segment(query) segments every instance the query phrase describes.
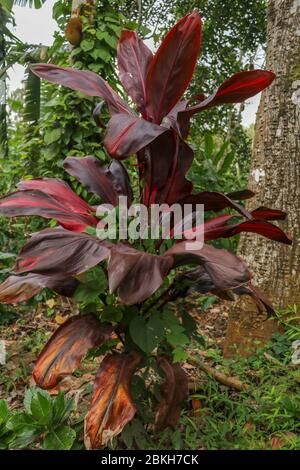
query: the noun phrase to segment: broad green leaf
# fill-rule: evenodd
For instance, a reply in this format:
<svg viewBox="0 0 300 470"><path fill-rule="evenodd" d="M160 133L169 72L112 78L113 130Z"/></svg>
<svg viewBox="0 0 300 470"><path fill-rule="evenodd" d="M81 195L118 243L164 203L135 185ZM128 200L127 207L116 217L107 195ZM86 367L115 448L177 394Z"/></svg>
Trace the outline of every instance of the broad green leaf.
<svg viewBox="0 0 300 470"><path fill-rule="evenodd" d="M85 52L91 51L94 47L94 42L93 40L83 39L80 44L80 48Z"/></svg>
<svg viewBox="0 0 300 470"><path fill-rule="evenodd" d="M50 131L46 131L44 138L45 143L46 145L50 145L55 142L59 140L62 134L61 128L56 128Z"/></svg>
<svg viewBox="0 0 300 470"><path fill-rule="evenodd" d="M150 318L147 323L144 318L140 316L135 317L129 327L131 337L135 344L143 351L148 354L152 352L159 344L164 335L164 327L163 323L156 313Z"/></svg>
<svg viewBox="0 0 300 470"><path fill-rule="evenodd" d="M106 306L103 310L101 314L101 320L105 322L118 322L122 319L123 315L122 311L121 311L120 307L108 306Z"/></svg>
<svg viewBox="0 0 300 470"><path fill-rule="evenodd" d="M72 399L65 399L63 392L59 392L53 403L53 417L52 421L54 425L58 425L63 423L63 422L67 420L71 412L74 408L74 400Z"/></svg>
<svg viewBox="0 0 300 470"><path fill-rule="evenodd" d="M59 426L59 427L48 433L45 438L43 442L42 447L47 450L70 450L74 442L76 437L76 433L73 429L68 426Z"/></svg>
<svg viewBox="0 0 300 470"><path fill-rule="evenodd" d="M31 411L32 415L39 424L45 425L50 423L52 418L52 404L50 396L46 392L42 390L38 390L32 398L31 403Z"/></svg>

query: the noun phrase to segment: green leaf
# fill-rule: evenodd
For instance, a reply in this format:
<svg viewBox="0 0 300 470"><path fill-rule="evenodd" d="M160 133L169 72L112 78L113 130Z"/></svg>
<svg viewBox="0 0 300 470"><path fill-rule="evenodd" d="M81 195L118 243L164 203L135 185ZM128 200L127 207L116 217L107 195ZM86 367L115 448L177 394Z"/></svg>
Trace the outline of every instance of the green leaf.
<svg viewBox="0 0 300 470"><path fill-rule="evenodd" d="M43 449L50 450L67 450L71 449L76 437L76 433L73 429L68 426L60 426L47 434L44 440L42 445Z"/></svg>
<svg viewBox="0 0 300 470"><path fill-rule="evenodd" d="M9 445L9 449L21 449L26 448L32 443L37 440L41 432L42 431L38 428L34 429L27 428L23 428L21 432L16 436L12 440Z"/></svg>
<svg viewBox="0 0 300 470"><path fill-rule="evenodd" d="M67 420L71 412L74 408L74 400L72 399L65 399L64 396L63 392L59 392L53 403L53 417L52 421L54 425L59 425L63 423L63 422Z"/></svg>
<svg viewBox="0 0 300 470"><path fill-rule="evenodd" d="M185 345L189 343L189 339L186 335L185 333L185 329L180 325L172 325L168 330L166 335L168 343L175 347Z"/></svg>
<svg viewBox="0 0 300 470"><path fill-rule="evenodd" d="M214 143L213 138L211 134L205 134L204 139L204 147L205 157L207 158L211 158L212 156L214 147Z"/></svg>
<svg viewBox="0 0 300 470"><path fill-rule="evenodd" d="M46 145L50 145L55 142L59 140L62 134L61 128L56 128L50 131L46 131L44 138L45 143Z"/></svg>
<svg viewBox="0 0 300 470"><path fill-rule="evenodd" d="M9 412L7 404L5 400L0 400L0 424L8 422L7 421L9 416Z"/></svg>
<svg viewBox="0 0 300 470"><path fill-rule="evenodd" d="M225 141L221 146L219 150L215 156L214 161L215 165L216 163L216 166L223 157L230 143L229 141Z"/></svg>
<svg viewBox="0 0 300 470"><path fill-rule="evenodd" d="M115 307L111 305L112 306L106 306L103 310L101 314L101 320L107 322L118 322L122 320L123 314L120 308L121 307Z"/></svg>
<svg viewBox="0 0 300 470"><path fill-rule="evenodd" d="M74 295L74 299L79 302L89 303L93 302L98 298L99 294L105 291L107 287L107 280L106 276L104 272L101 268L97 266L88 272L83 279L81 284L78 286Z"/></svg>
<svg viewBox="0 0 300 470"><path fill-rule="evenodd" d="M8 419L7 424L7 428L10 430L17 432L21 430L21 429L25 427L29 427L33 429L35 429L36 425L32 417L23 412L19 413L15 413Z"/></svg>
<svg viewBox="0 0 300 470"><path fill-rule="evenodd" d="M152 315L147 323L143 317L138 316L132 320L129 327L130 335L135 344L143 351L148 354L152 352L159 344L164 335L164 327L163 323L157 314Z"/></svg>
<svg viewBox="0 0 300 470"><path fill-rule="evenodd" d="M27 389L25 393L23 402L26 413L31 414L31 405L32 397L34 396L35 390L36 389Z"/></svg>
<svg viewBox="0 0 300 470"><path fill-rule="evenodd" d="M226 173L226 172L230 167L233 162L233 161L235 157L235 153L233 151L229 153L228 153L224 160L224 161L221 168L219 169L218 174L218 175L222 175L222 174Z"/></svg>
<svg viewBox="0 0 300 470"><path fill-rule="evenodd" d="M94 42L93 40L83 39L80 44L80 48L85 52L91 51L94 47Z"/></svg>
<svg viewBox="0 0 300 470"><path fill-rule="evenodd" d="M45 425L50 423L52 418L52 404L51 399L49 394L43 390L38 390L32 398L31 403L31 411L32 415L36 421L40 424Z"/></svg>

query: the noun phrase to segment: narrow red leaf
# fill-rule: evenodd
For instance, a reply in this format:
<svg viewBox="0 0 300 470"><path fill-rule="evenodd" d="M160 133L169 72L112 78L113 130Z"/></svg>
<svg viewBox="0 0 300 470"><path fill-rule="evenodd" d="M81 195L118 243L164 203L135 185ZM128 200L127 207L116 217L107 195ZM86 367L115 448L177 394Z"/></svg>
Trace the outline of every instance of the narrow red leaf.
<svg viewBox="0 0 300 470"><path fill-rule="evenodd" d="M71 318L59 327L51 337L37 359L33 372L33 377L37 385L41 388L46 389L50 389L54 387L60 382L62 378L73 373L78 367L82 359L89 349L99 346L109 339L113 331L114 327L102 324L94 315L78 315Z"/></svg>
<svg viewBox="0 0 300 470"><path fill-rule="evenodd" d="M251 212L252 216L257 219L276 220L285 220L287 215L286 213L280 210L275 209L271 209L264 207L259 207Z"/></svg>
<svg viewBox="0 0 300 470"><path fill-rule="evenodd" d="M99 221L87 211L84 214L83 206L78 205L77 212L74 212L70 210L71 203L60 202L44 192L36 190L22 190L8 195L0 200L0 215L8 216L12 217L29 215L34 216L40 216L47 219L54 219L58 221L58 223L67 229L77 232L81 232L90 226L96 226Z"/></svg>
<svg viewBox="0 0 300 470"><path fill-rule="evenodd" d="M132 420L136 412L136 407L132 399L130 388L132 376L142 357L136 351L129 354L114 354L106 356L103 360L98 371L94 384L94 392L90 408L85 418L85 444L87 449L100 449L108 443L117 435L121 432L126 424Z"/></svg>
<svg viewBox="0 0 300 470"><path fill-rule="evenodd" d="M213 211L217 212L221 211L226 208L231 208L236 210L246 218L251 219L252 217L251 213L242 206L225 195L217 192L205 191L187 196L180 201L181 204L190 204L194 205L199 204L204 204L204 211Z"/></svg>
<svg viewBox="0 0 300 470"><path fill-rule="evenodd" d="M31 64L30 69L35 75L52 83L61 85L83 93L89 96L100 96L108 105L111 113L124 112L122 113L132 114L132 112L125 101L112 89L108 83L95 73L90 71L84 71L73 68L60 67L53 64Z"/></svg>
<svg viewBox="0 0 300 470"><path fill-rule="evenodd" d="M190 82L196 65L201 43L201 19L198 12L194 11L183 18L171 29L162 42L151 63L148 70L146 82L146 86L147 102L146 109L148 117L154 122L160 124L163 117L167 115L180 99Z"/></svg>
<svg viewBox="0 0 300 470"><path fill-rule="evenodd" d="M161 384L160 391L160 399L159 408L156 417L156 425L157 429L161 430L169 426L175 428L179 420L183 403L188 398L188 379L186 373L179 364L172 363L172 359L167 356L160 356L157 360L159 366L165 374L165 381Z"/></svg>
<svg viewBox="0 0 300 470"><path fill-rule="evenodd" d="M93 267L108 257L110 252L110 244L87 234L81 234L59 228L57 229L47 229L33 235L24 246L17 258L15 269L17 273L33 272L43 274L59 274L77 275Z"/></svg>
<svg viewBox="0 0 300 470"><path fill-rule="evenodd" d="M102 166L100 160L92 156L88 156L83 158L75 157L69 157L65 159L64 164L65 170L83 184L90 191L100 196L104 203L109 203L115 206L118 205L118 200L119 196L127 196L129 205L132 203L133 195L128 174L122 163L114 159L111 164L107 167Z"/></svg>
<svg viewBox="0 0 300 470"><path fill-rule="evenodd" d="M245 200L253 198L255 195L256 194L252 191L248 189L243 189L245 190L240 190L236 191L226 194L227 197L234 200Z"/></svg>
<svg viewBox="0 0 300 470"><path fill-rule="evenodd" d="M74 212L85 215L89 215L92 211L91 207L75 193L65 181L59 179L49 178L38 178L40 179L26 180L21 181L17 184L17 188L21 191L31 190L35 190L40 191L50 196L57 201L62 204L71 211Z"/></svg>
<svg viewBox="0 0 300 470"><path fill-rule="evenodd" d="M269 86L274 80L276 76L273 72L261 70L256 70L239 72L234 75L221 84L217 91L195 106L188 108L180 113L182 115L187 114L190 116L198 112L211 107L231 103L239 103L244 101L259 93Z"/></svg>
<svg viewBox="0 0 300 470"><path fill-rule="evenodd" d="M125 89L129 95L137 105L139 110L144 114L145 110L146 96L146 88L145 81L148 68L153 56L150 50L138 35L137 33L129 30L123 30L119 38L118 51L118 60L119 78Z"/></svg>

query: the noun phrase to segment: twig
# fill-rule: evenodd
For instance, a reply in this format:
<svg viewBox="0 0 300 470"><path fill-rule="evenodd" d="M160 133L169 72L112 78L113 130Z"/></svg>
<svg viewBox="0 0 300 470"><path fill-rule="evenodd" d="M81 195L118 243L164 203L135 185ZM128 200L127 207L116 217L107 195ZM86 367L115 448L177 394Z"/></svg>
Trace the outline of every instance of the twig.
<svg viewBox="0 0 300 470"><path fill-rule="evenodd" d="M189 363L196 366L198 368L209 375L210 375L216 380L226 386L234 389L240 391L248 391L248 385L243 383L238 379L234 377L228 376L223 373L218 371L211 367L200 361L194 360L189 360ZM189 391L195 391L201 387L201 384L197 382L190 382L189 385Z"/></svg>

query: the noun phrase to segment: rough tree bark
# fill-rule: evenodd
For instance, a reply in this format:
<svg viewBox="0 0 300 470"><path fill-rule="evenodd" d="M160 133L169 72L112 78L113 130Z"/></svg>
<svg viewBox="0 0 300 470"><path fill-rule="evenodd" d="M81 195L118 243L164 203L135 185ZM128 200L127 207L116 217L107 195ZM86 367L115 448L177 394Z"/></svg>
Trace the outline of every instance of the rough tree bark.
<svg viewBox="0 0 300 470"><path fill-rule="evenodd" d="M268 0L268 23L266 68L275 71L277 80L262 95L256 121L255 137L249 179L249 187L257 194L249 206L249 209L263 205L283 210L288 213L288 220L280 224L293 239L292 247L281 245L252 234L241 237L238 253L245 259L253 273L254 281L271 299L275 308L283 308L300 303L300 151L300 0ZM230 314L224 353L227 357L234 353L247 354L259 343L253 339L264 342L269 339L272 333L279 328L274 320L262 321L250 300L245 298L236 303Z"/></svg>

